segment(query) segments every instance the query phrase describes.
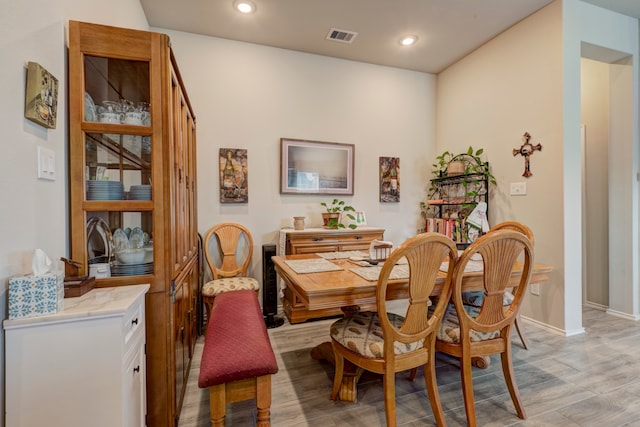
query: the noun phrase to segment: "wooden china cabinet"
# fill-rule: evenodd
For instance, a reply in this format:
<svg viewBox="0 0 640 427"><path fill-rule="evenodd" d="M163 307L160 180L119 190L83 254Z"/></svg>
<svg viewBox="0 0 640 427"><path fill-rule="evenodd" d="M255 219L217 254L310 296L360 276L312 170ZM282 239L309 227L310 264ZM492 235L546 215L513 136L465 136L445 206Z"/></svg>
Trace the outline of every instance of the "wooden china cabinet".
<svg viewBox="0 0 640 427"><path fill-rule="evenodd" d="M150 289L146 296L147 425L166 427L177 425L197 333L198 255L196 204L196 136L195 117L183 85L167 35L71 21L69 25L70 238L72 259L80 263L80 275L88 275L92 264L103 266L96 286L109 287L136 284L150 284Z"/></svg>

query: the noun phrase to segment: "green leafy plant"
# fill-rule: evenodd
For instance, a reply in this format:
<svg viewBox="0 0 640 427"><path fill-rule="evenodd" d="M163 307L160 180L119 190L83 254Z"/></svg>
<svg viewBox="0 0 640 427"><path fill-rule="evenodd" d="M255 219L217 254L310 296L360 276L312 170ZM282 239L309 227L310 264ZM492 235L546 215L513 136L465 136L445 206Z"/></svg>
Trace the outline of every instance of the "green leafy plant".
<svg viewBox="0 0 640 427"><path fill-rule="evenodd" d="M471 201L463 206L463 214L468 214L473 208L480 197L482 191L489 191L481 184L485 179L489 185L496 185L496 180L494 176L490 171L488 162L484 162L481 157L484 151L482 148L476 150L470 145L466 152L456 154L449 151L445 151L436 157L436 161L432 165L432 173L434 177L432 181L429 190L428 198L432 200L440 188L436 184L440 179L449 178L448 171L449 165L453 162L460 162L463 166L463 170L460 175L464 175L465 179L460 182L465 190L464 199ZM429 205L424 202L420 203L421 214L424 218L428 215Z"/></svg>
<svg viewBox="0 0 640 427"><path fill-rule="evenodd" d="M496 184L496 180L490 170L487 162L483 162L480 156L484 153L484 149L482 148L474 151L473 147L469 146L468 150L463 153L456 154L446 151L436 157L436 162L432 164L432 173L436 178L445 177L447 176L447 169L450 163L454 161L461 161L464 165L464 174L468 175L475 174L482 175L487 178L490 183L494 185Z"/></svg>
<svg viewBox="0 0 640 427"><path fill-rule="evenodd" d="M355 209L351 206L347 205L344 201L337 199L333 199L331 203L321 202L320 204L325 208L326 212L322 214L323 216L324 224L327 228L338 229L347 227L340 220L341 215L344 213L350 220L355 221L355 216L349 212L355 212ZM347 226L352 229L356 229L357 225L352 223Z"/></svg>

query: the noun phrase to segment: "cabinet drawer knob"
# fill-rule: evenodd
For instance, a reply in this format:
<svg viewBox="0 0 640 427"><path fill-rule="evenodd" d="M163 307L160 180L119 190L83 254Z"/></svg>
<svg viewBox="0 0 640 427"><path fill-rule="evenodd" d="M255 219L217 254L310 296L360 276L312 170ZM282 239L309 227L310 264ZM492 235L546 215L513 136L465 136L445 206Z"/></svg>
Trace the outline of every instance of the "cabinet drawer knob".
<svg viewBox="0 0 640 427"><path fill-rule="evenodd" d="M131 325L137 325L138 323L138 318L134 318L136 319L133 319L131 323L133 324Z"/></svg>
<svg viewBox="0 0 640 427"><path fill-rule="evenodd" d="M316 241L321 241L324 239L321 237L315 237L311 240L318 242Z"/></svg>
<svg viewBox="0 0 640 427"><path fill-rule="evenodd" d="M360 240L364 237L360 236L354 236L354 239L356 240Z"/></svg>
<svg viewBox="0 0 640 427"><path fill-rule="evenodd" d="M134 373L139 373L140 371L140 367L139 365L134 368L133 369L133 373L136 374Z"/></svg>

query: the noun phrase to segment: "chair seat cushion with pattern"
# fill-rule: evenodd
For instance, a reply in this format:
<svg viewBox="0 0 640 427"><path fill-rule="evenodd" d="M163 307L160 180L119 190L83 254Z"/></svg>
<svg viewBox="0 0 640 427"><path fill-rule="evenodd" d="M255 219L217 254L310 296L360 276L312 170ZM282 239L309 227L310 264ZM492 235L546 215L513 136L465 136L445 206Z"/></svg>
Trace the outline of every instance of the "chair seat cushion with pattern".
<svg viewBox="0 0 640 427"><path fill-rule="evenodd" d="M460 343L460 330L459 321L454 304L448 304L439 329L437 333L437 339L447 342L454 343ZM482 333L472 330L471 329L470 340L473 342L483 341L495 338L499 336L499 331L495 331L486 333ZM479 307L467 305L464 305L465 311L473 318L477 317L480 311Z"/></svg>
<svg viewBox="0 0 640 427"><path fill-rule="evenodd" d="M481 307L484 299L484 291L474 291L470 292L463 292L462 295L463 303L470 306ZM511 292L505 291L503 298L503 305L507 306L512 304L514 296Z"/></svg>
<svg viewBox="0 0 640 427"><path fill-rule="evenodd" d="M230 278L223 278L210 281L203 285L202 292L202 296L214 296L224 292L240 290L249 290L258 291L260 286L258 281L256 279L248 277L232 277Z"/></svg>
<svg viewBox="0 0 640 427"><path fill-rule="evenodd" d="M335 322L331 325L330 332L331 338L350 350L365 357L378 359L383 357L384 349L383 331L379 321L377 313L371 312L360 312L351 316L343 318ZM396 355L407 353L423 347L423 340L406 344L398 342L394 343L394 351ZM388 317L391 323L396 327L400 327L405 320L402 316L392 313L388 313Z"/></svg>

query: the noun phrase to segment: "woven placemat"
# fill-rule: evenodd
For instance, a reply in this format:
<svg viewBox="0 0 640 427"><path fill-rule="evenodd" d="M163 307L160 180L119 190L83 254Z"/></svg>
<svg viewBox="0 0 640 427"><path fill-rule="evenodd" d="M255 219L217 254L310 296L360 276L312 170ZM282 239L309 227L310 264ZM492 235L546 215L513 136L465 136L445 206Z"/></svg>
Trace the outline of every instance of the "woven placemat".
<svg viewBox="0 0 640 427"><path fill-rule="evenodd" d="M374 266L370 267L362 267L349 269L354 273L370 281L377 281L381 270L383 266ZM395 280L396 279L409 279L409 270L408 265L396 265L392 270L389 279Z"/></svg>
<svg viewBox="0 0 640 427"><path fill-rule="evenodd" d="M480 261L470 260L465 267L464 273L474 272L479 272L483 271L484 264L483 261ZM446 261L441 263L440 270L445 272L448 271L449 265L449 263L450 262Z"/></svg>
<svg viewBox="0 0 640 427"><path fill-rule="evenodd" d="M356 257L365 258L369 256L369 254L365 252L359 251L336 251L334 252L328 252L316 253L316 255L322 258L330 260L333 259L346 259L352 257Z"/></svg>
<svg viewBox="0 0 640 427"><path fill-rule="evenodd" d="M334 264L326 259L320 258L315 259L299 260L285 260L285 263L297 273L300 274L314 273L343 270L343 268Z"/></svg>

